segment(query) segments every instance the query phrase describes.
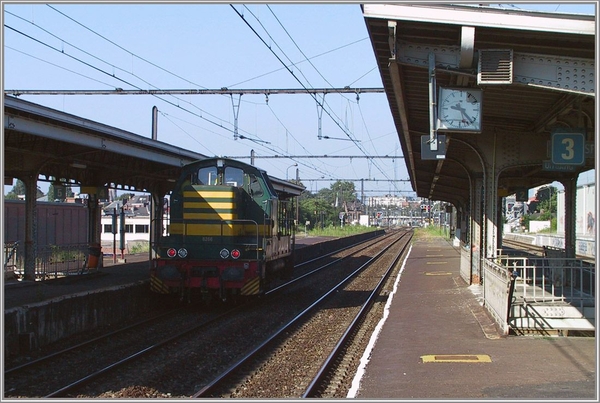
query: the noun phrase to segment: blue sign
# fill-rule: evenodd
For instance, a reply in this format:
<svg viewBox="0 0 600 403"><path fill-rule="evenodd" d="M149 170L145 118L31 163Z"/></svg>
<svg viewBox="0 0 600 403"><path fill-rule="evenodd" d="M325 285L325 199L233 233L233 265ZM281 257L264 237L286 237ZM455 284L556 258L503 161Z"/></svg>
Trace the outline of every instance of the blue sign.
<svg viewBox="0 0 600 403"><path fill-rule="evenodd" d="M573 129L557 128L552 131L551 149L552 163L559 165L583 165L585 160L584 156L585 148L585 134L584 129Z"/></svg>

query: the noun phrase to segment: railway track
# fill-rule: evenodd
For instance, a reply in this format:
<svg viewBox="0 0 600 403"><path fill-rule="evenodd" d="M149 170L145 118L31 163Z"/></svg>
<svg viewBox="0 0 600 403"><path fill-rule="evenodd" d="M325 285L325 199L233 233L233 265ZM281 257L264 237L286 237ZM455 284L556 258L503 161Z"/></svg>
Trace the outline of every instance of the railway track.
<svg viewBox="0 0 600 403"><path fill-rule="evenodd" d="M193 397L260 398L283 397L344 397L357 364L347 357L359 357L360 354L343 354L354 349L351 343L358 334L365 336L365 332L360 333L360 327L370 308L380 296L382 288L409 243L404 234L393 241L333 287L298 315L283 325L261 344L196 393ZM360 345L363 338L359 337L356 341Z"/></svg>
<svg viewBox="0 0 600 403"><path fill-rule="evenodd" d="M233 310L217 315L217 313L182 312L175 315L171 312L161 316L169 319L161 321L157 318L138 325L122 332L115 332L71 348L31 362L29 365L21 365L5 371L5 396L24 397L69 397L94 396L102 393L86 391L92 385L97 382L111 383L110 379L125 379L115 373L134 362L136 366L152 367L143 365L143 360L152 360L156 351L177 349L172 346L192 340L200 334L201 339L210 341L219 340L219 330L245 315L244 311L253 309L252 304L237 307ZM355 246L320 258L329 261L321 265L321 270L346 258L342 255L362 250L366 246ZM291 281L287 287L291 287L302 278L320 270L311 268L318 261L312 261L299 265L297 272L301 274ZM112 387L91 387L92 390L102 390L110 395L115 393ZM263 318L265 306L269 303L270 297L266 296L256 306L263 306ZM268 294L282 294L286 286L282 285ZM54 375L48 376L48 368L59 368L59 371L51 371ZM162 394L156 390L158 397L172 396L173 393ZM146 390L147 386L133 388L138 394L140 389ZM175 388L175 394L189 395ZM212 347L212 351L219 351L218 343ZM43 382L31 382L30 379L43 379ZM179 354L167 352L168 358ZM237 331L243 330L246 326L240 325ZM130 386L126 386L119 389L127 391ZM366 244L371 245L378 240L372 240ZM109 379L106 381L95 381L98 379ZM145 396L136 397L148 397L148 392L144 392ZM175 335L172 329L178 329Z"/></svg>
<svg viewBox="0 0 600 403"><path fill-rule="evenodd" d="M502 245L511 248L533 255L538 256L544 256L544 250L543 246L534 245L527 243L514 240L503 239ZM591 257L583 255L576 255L576 258L581 260L590 264L595 264L595 259Z"/></svg>

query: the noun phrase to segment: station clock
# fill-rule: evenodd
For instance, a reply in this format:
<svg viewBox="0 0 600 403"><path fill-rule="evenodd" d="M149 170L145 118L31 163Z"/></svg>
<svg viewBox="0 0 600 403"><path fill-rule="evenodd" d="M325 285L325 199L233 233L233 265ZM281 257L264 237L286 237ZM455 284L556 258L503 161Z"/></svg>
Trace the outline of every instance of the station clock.
<svg viewBox="0 0 600 403"><path fill-rule="evenodd" d="M481 105L482 93L481 89L440 87L438 101L437 130L448 131L454 131L481 132Z"/></svg>

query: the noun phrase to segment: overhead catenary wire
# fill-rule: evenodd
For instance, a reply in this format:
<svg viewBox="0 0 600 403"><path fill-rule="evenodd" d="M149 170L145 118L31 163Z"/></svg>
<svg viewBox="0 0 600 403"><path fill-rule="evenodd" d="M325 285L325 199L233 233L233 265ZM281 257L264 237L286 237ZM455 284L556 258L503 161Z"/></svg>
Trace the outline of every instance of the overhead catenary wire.
<svg viewBox="0 0 600 403"><path fill-rule="evenodd" d="M137 89L137 91L145 91L140 87L114 74L70 54L63 49L59 49L12 27L4 24L5 27L27 38L36 42L89 67ZM64 43L65 43L97 60L98 60L118 70L132 75L145 83L154 87L158 88L140 77L125 70L113 64L109 63L94 55L76 46L54 34L37 25L33 24L38 28ZM233 133L234 131L217 122L210 120L187 109L178 104L165 99L155 94L149 93L158 99L208 122L222 129L229 131ZM255 139L249 136L243 136L244 139L258 143L262 142L267 143L259 139ZM14 16L28 22L29 22L16 15ZM270 151L277 152L271 148ZM178 97L173 97L181 101ZM186 101L187 103L192 104Z"/></svg>
<svg viewBox="0 0 600 403"><path fill-rule="evenodd" d="M106 61L63 39L40 26L13 13L6 11L9 14L32 25L64 43L99 61L108 65L115 69L131 75L148 85L154 88L155 93L151 90L145 90L140 87L119 78L114 73L110 76L134 87L138 93L147 93L150 95L167 94L172 95L149 82L138 75L135 74ZM126 49L102 35L79 22L53 7L48 5L52 9L91 32L131 55L140 59L170 74L182 79L194 85L198 85L147 60L138 56L132 52ZM206 114L222 121L222 119L203 110L190 102L178 97L173 97L180 102L184 102L192 106L202 112ZM164 98L156 97L175 106L189 113L187 109L181 107L177 104L166 101ZM19 95L26 92L31 93L36 92L20 91L8 91ZM209 119L196 115L209 122L214 123ZM116 89L117 94L126 90L120 89ZM38 92L38 94L49 94L52 92ZM225 128L225 126L217 124L220 128ZM252 139L248 136L244 136L244 139ZM71 93L77 95L77 91ZM44 44L43 42L38 40L38 42ZM79 58L74 59L81 61ZM63 48L62 53L65 53ZM30 39L34 37L29 36Z"/></svg>
<svg viewBox="0 0 600 403"><path fill-rule="evenodd" d="M227 131L232 132L231 128L227 127L231 124L225 121L224 121L213 115L218 121L214 121L196 113L175 102L170 101L161 97L155 97L158 99L181 110L194 116L202 119L219 128ZM108 75L112 78L131 86L135 88L139 88L140 87L132 83L128 80L122 77L117 74L111 73L103 69L72 55L67 52L66 56L70 57L77 61L97 70L104 74ZM148 60L142 58L127 50L113 41L98 34L99 36L108 41L119 48L128 52L134 57L138 58L164 71L168 72L181 79L191 82L180 76L165 69L164 69ZM148 84L148 85L152 85L142 77L133 73L126 69L123 69L112 64L108 63L110 66L114 69L121 71L125 73L130 74L140 80ZM195 108L208 115L210 115L209 113L200 109L195 105L191 103L176 97L175 98L180 102L185 102ZM264 151L265 150L272 152L279 152L278 148L268 147L264 147ZM260 139L251 138L250 136L243 136L253 142L257 143L261 141ZM98 57L97 59L106 64L107 62ZM188 136L193 137L190 133L184 131ZM98 81L104 85L110 86L109 84ZM347 131L344 131L347 136L351 138ZM64 54L64 48L59 52ZM77 23L87 29L89 29L83 25L79 23ZM65 15L65 16L71 20L76 21L69 17ZM89 28L90 32L97 33ZM67 42L62 39L58 39L65 43ZM297 140L292 134L292 138L297 141ZM315 167L308 166L309 168L314 169ZM331 174L324 173L326 175L331 176ZM86 53L93 57L96 57L88 53ZM158 87L153 86L159 91ZM139 90L142 91L146 91L140 88ZM319 170L320 174L324 172ZM54 47L53 50L58 51ZM288 134L292 132L288 130ZM278 118L279 122L282 120ZM60 12L60 13L64 15L64 13ZM367 157L366 153L364 157ZM339 123L335 122L337 123L339 127ZM53 9L53 7L49 7ZM307 90L305 87L305 91Z"/></svg>
<svg viewBox="0 0 600 403"><path fill-rule="evenodd" d="M271 52L277 59L287 70L299 83L304 89L309 90L300 79L289 68L283 61L273 50L260 35L254 28L238 10L230 3L230 6L246 24L252 31ZM356 145L365 155L367 154L345 129L341 126L338 120L334 119L332 115L328 110L324 108L324 110L327 114L334 122L344 133L348 137L353 141ZM383 175L387 178L387 175L375 162L374 164ZM322 107L323 107L323 104L319 102L315 95L311 94L316 103Z"/></svg>
<svg viewBox="0 0 600 403"><path fill-rule="evenodd" d="M40 40L35 38L5 24L4 26L8 29L20 34L38 43L64 55L97 71L140 90L140 87L128 81L102 69L76 57L66 52L62 49L58 49ZM155 94L150 94L158 99L171 105L179 109L208 122L222 129L233 133L233 129L230 129L219 123L211 120L183 107L178 104L163 98Z"/></svg>
<svg viewBox="0 0 600 403"><path fill-rule="evenodd" d="M235 131L226 127L222 124L220 124L195 113L175 103L169 101L161 97L155 96L162 91L147 81L132 73L113 64L109 63L98 57L74 45L43 28L35 24L9 12L12 15L35 26L63 43L65 43L95 59L107 64L114 69L130 74L156 89L156 94L149 90L149 94L183 111L191 114L228 131L235 133ZM133 87L141 94L148 91L141 88L126 80L119 77L115 74L112 74L65 52L62 48L61 53L77 61L97 70ZM119 45L103 36L79 23L62 12L61 14L97 35L103 39L137 57L133 53L128 51ZM26 37L50 48L58 52L56 48L18 30L8 27L10 29ZM239 138L253 142L260 146L270 142L248 136L242 135ZM193 104L178 97L173 97L181 102L185 102L205 113L219 119L219 118L204 111ZM321 174L332 176L332 175L324 172L315 166L307 167ZM267 150L273 152L279 152L267 146ZM124 90L118 89L117 93ZM18 91L14 92L18 95ZM141 58L145 61L148 60ZM150 64L157 66L153 63Z"/></svg>
<svg viewBox="0 0 600 403"><path fill-rule="evenodd" d="M337 51L346 47L354 45L370 38L366 37L361 39L360 39L338 47L311 57L294 63L295 66L306 61L314 59L328 54ZM282 67L277 69L273 70L243 81L233 84L226 86L229 88L235 87L241 84L278 72L287 68ZM376 67L373 69L371 71L375 69ZM359 80L355 80L355 82Z"/></svg>
<svg viewBox="0 0 600 403"><path fill-rule="evenodd" d="M202 86L191 81L186 78L181 76L150 61L132 52L106 37L99 33L76 20L49 4L45 4L50 8L56 12L60 14L87 30L91 32L105 40L113 45L135 57L165 72L176 77L193 85L199 87L206 88Z"/></svg>
<svg viewBox="0 0 600 403"><path fill-rule="evenodd" d="M64 67L46 60L40 58L12 47L8 45L5 45L5 48L16 52L39 61L50 65L85 78L110 87L114 87L110 84L94 78L75 71ZM4 94L20 95L26 93L23 91L16 91L4 90Z"/></svg>

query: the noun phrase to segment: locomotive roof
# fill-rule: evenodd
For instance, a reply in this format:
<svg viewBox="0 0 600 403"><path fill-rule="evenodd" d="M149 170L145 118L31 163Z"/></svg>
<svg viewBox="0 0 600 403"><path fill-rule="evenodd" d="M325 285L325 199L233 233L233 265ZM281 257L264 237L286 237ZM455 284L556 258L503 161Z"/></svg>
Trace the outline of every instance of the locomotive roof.
<svg viewBox="0 0 600 403"><path fill-rule="evenodd" d="M288 181L271 176L263 169L257 167L238 160L231 159L223 157L212 157L196 161L196 163L201 162L206 162L220 160L226 161L226 163L233 163L230 165L243 166L250 167L259 171L263 173L267 177L268 177L277 193L285 197L299 196L305 188L303 185L296 184Z"/></svg>

